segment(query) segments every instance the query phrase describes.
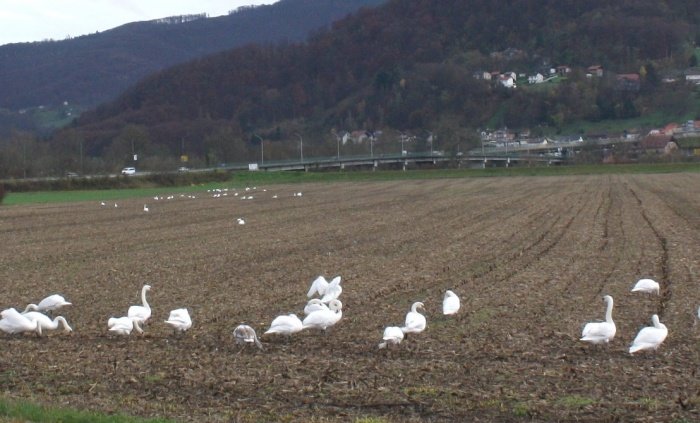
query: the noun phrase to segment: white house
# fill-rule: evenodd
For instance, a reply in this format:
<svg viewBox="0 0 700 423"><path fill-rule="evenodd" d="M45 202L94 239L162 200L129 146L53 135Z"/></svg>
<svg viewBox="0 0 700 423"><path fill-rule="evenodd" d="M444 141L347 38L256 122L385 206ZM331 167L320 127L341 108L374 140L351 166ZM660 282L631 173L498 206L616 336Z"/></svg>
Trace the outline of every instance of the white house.
<svg viewBox="0 0 700 423"><path fill-rule="evenodd" d="M514 78L509 75L505 74L500 76L499 77L499 83L503 86L507 88L514 88L516 87Z"/></svg>
<svg viewBox="0 0 700 423"><path fill-rule="evenodd" d="M531 84L536 84L543 83L544 81L544 77L541 73L537 73L537 74L529 76L528 79L528 83Z"/></svg>

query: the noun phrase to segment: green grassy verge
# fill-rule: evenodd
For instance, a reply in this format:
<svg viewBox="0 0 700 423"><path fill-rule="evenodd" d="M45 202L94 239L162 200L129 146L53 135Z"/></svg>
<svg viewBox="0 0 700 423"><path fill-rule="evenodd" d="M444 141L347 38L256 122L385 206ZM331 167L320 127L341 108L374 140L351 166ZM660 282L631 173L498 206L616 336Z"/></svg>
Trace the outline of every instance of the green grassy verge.
<svg viewBox="0 0 700 423"><path fill-rule="evenodd" d="M245 172L233 173L229 181L174 187L166 187L96 190L66 191L49 191L8 193L2 204L9 205L87 201L107 201L131 198L147 198L157 195L182 194L204 192L208 189L223 188L243 188L247 186L267 186L277 184L377 181L410 180L450 178L496 177L515 176L552 176L606 174L651 173L700 172L700 163L665 163L657 164L599 165L514 167L508 168L497 167L482 169L451 169L392 171L297 172Z"/></svg>
<svg viewBox="0 0 700 423"><path fill-rule="evenodd" d="M0 422L10 422L53 423L57 422L66 423L167 423L174 422L173 420L159 419L145 419L121 415L107 415L90 412L59 408L46 407L23 401L11 401L0 398Z"/></svg>

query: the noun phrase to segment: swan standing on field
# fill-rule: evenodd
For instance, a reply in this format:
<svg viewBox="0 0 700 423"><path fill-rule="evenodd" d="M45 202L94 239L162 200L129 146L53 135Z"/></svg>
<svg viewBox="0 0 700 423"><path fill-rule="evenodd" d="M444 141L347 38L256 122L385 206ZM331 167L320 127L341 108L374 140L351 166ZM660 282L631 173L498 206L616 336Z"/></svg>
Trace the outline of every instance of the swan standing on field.
<svg viewBox="0 0 700 423"><path fill-rule="evenodd" d="M147 301L146 297L146 293L152 288L147 284L143 286L141 294L142 304L144 305L138 306L136 305L129 307L127 315L130 318L136 321L140 324L145 324L151 315L151 308Z"/></svg>
<svg viewBox="0 0 700 423"><path fill-rule="evenodd" d="M451 290L447 290L444 295L443 304L443 315L449 315L456 314L460 308L460 300L458 296Z"/></svg>
<svg viewBox="0 0 700 423"><path fill-rule="evenodd" d="M52 320L51 318L46 315L39 312L33 311L32 311L21 314L26 318L33 322L36 321L41 327L42 331L47 330L55 330L59 328L59 322L62 326L65 332L72 332L72 328L68 324L65 318L61 316L56 317Z"/></svg>
<svg viewBox="0 0 700 423"><path fill-rule="evenodd" d="M0 330L9 334L14 334L26 332L36 332L38 336L42 336L42 329L40 323L37 321L32 321L18 312L15 308L10 308L0 312Z"/></svg>
<svg viewBox="0 0 700 423"><path fill-rule="evenodd" d="M165 321L165 323L172 327L176 332L184 332L192 327L192 322L188 310L185 308L181 308L179 309L175 309L170 312L168 320Z"/></svg>
<svg viewBox="0 0 700 423"><path fill-rule="evenodd" d="M612 296L606 294L603 298L607 305L606 312L605 322L592 322L588 323L584 326L580 340L592 343L594 344L607 343L613 339L616 333L616 327L612 317L612 313L614 302Z"/></svg>
<svg viewBox="0 0 700 423"><path fill-rule="evenodd" d="M47 297L40 301L38 305L36 304L28 304L25 309L24 313L31 311L47 312L51 312L59 309L63 307L68 305L72 305L72 303L66 301L64 297L58 294L54 294Z"/></svg>
<svg viewBox="0 0 700 423"><path fill-rule="evenodd" d="M273 320L269 329L264 334L280 334L289 336L294 333L301 331L303 328L302 321L294 314L287 315L282 315L277 317Z"/></svg>
<svg viewBox="0 0 700 423"><path fill-rule="evenodd" d="M658 295L660 291L659 283L651 279L640 279L631 290L631 292L636 292L655 293Z"/></svg>
<svg viewBox="0 0 700 423"><path fill-rule="evenodd" d="M415 302L412 306L410 311L407 314L405 320L405 325L401 329L404 334L413 333L419 333L425 330L427 323L425 316L418 312L418 308L424 309L424 304L421 302Z"/></svg>
<svg viewBox="0 0 700 423"><path fill-rule="evenodd" d="M658 315L654 314L652 317L653 326L649 327L645 327L640 330L629 349L629 353L632 354L638 351L650 349L656 350L666 338L668 334L668 329L664 324L660 323Z"/></svg>
<svg viewBox="0 0 700 423"><path fill-rule="evenodd" d="M120 335L130 335L131 331L135 328L138 333L143 333L143 331L139 325L138 321L128 317L122 317L118 318L112 318L108 319L108 325L109 331L113 332Z"/></svg>
<svg viewBox="0 0 700 423"><path fill-rule="evenodd" d="M304 309L304 314L307 315L315 311L323 310L327 310L329 309L327 305L322 302L321 299L315 298L310 300L309 300Z"/></svg>
<svg viewBox="0 0 700 423"><path fill-rule="evenodd" d="M342 302L336 299L329 301L328 310L318 310L311 313L302 321L302 329L307 329L312 328L324 330L336 324L342 317Z"/></svg>
<svg viewBox="0 0 700 423"><path fill-rule="evenodd" d="M393 344L397 345L401 343L404 338L404 334L401 328L396 326L390 326L385 328L383 335L383 342L379 343L378 348L381 349L385 348L389 345Z"/></svg>
<svg viewBox="0 0 700 423"><path fill-rule="evenodd" d="M236 343L242 345L254 344L260 349L264 349L256 334L255 330L249 325L241 324L234 329L233 334Z"/></svg>

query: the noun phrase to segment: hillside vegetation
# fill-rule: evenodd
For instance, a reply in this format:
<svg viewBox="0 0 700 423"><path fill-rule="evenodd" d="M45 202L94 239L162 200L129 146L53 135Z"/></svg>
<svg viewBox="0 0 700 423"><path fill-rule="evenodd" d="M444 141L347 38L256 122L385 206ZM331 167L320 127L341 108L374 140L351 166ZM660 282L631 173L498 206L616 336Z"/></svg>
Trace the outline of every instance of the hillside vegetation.
<svg viewBox="0 0 700 423"><path fill-rule="evenodd" d="M385 0L282 0L271 5L239 8L226 16L208 18L204 15L180 16L127 24L104 32L62 40L11 44L0 46L0 108L15 110L23 108L60 105L65 101L86 108L113 99L127 88L149 74L176 64L206 55L251 43L269 43L302 41L313 31L364 6L375 6Z"/></svg>
<svg viewBox="0 0 700 423"><path fill-rule="evenodd" d="M519 0L496 3L484 0L393 0L381 7L365 10L335 23L329 30L319 32L306 43L241 47L171 68L143 80L114 101L82 115L74 125L51 139L53 151L75 151L80 142L100 166L116 168L128 161L134 147L145 157L174 160L184 153L195 163L210 164L257 159L263 141L268 159L297 157L300 137L307 155L334 155L342 134L355 132L375 134L374 152L395 151L399 136L411 136L413 149L426 148L429 135L436 135L439 148L446 151L464 150L475 142L476 129L489 125L558 132L577 123L639 118L663 111L664 116L696 116L699 110L696 92L682 81L682 72L698 62L694 51L700 14L693 2L648 0L611 2L596 0L584 2ZM522 86L512 90L473 77L474 71L511 71L520 75L544 72L563 64L573 71L544 89ZM621 87L616 74L639 74L639 84L632 89ZM606 70L602 77L587 77L586 68L598 64ZM344 144L344 154L368 150L366 144ZM676 83L662 82L669 74L676 77Z"/></svg>

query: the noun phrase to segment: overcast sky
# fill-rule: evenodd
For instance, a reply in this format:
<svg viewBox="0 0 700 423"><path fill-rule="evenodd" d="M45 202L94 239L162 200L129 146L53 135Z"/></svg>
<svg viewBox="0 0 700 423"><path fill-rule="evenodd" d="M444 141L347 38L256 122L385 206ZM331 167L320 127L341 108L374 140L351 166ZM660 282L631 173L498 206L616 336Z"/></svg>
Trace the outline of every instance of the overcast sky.
<svg viewBox="0 0 700 423"><path fill-rule="evenodd" d="M245 5L257 5L274 3L278 0L0 0L0 46L9 43L39 41L48 39L61 40L68 36L75 37L113 28L129 22L149 20L177 15L205 13L212 17L226 14L230 11Z"/></svg>

